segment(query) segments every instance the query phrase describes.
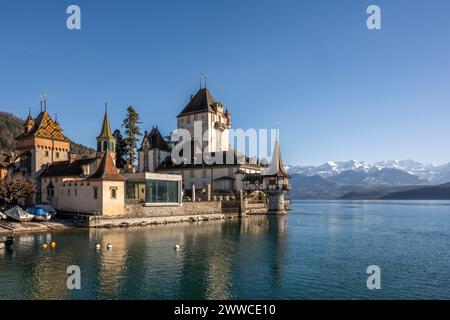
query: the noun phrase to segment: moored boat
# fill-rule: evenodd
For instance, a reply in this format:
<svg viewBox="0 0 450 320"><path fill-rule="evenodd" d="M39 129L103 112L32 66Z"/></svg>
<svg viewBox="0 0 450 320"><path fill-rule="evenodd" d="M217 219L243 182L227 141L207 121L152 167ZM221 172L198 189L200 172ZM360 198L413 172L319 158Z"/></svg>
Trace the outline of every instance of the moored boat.
<svg viewBox="0 0 450 320"><path fill-rule="evenodd" d="M48 205L40 204L35 206L36 208L40 208L45 210L47 212L53 217L57 214L56 208L55 210L52 206Z"/></svg>
<svg viewBox="0 0 450 320"><path fill-rule="evenodd" d="M10 218L17 221L22 222L27 222L32 220L34 216L28 213L24 210L19 207L20 206L15 206L5 211L5 215Z"/></svg>
<svg viewBox="0 0 450 320"><path fill-rule="evenodd" d="M47 211L42 208L36 207L30 207L26 210L29 214L33 215L33 220L38 221L48 221L51 219L51 215Z"/></svg>

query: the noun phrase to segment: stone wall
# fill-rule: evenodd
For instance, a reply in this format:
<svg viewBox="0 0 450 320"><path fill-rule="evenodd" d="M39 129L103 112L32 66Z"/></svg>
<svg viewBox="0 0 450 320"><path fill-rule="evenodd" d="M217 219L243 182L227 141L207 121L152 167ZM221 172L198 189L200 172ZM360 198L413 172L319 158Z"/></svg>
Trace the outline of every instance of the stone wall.
<svg viewBox="0 0 450 320"><path fill-rule="evenodd" d="M221 202L190 202L184 203L180 206L147 207L140 205L125 205L126 214L121 216L92 216L84 220L79 222L79 225L92 228L110 228L121 227L142 226L156 224L160 224L179 223L183 222L192 223L204 221L221 220L234 217L233 215L222 213L222 209Z"/></svg>
<svg viewBox="0 0 450 320"><path fill-rule="evenodd" d="M140 205L126 205L125 209L126 213L126 216L133 217L161 217L184 216L196 215L215 214L222 214L222 209L221 202L217 201L212 202L185 202L179 206L167 206L161 207L155 206L147 207Z"/></svg>

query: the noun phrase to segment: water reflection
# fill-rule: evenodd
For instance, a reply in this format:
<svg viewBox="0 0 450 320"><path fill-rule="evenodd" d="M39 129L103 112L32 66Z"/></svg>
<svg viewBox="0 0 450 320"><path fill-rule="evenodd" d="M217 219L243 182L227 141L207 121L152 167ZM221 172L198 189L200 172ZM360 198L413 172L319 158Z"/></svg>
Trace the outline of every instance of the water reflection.
<svg viewBox="0 0 450 320"><path fill-rule="evenodd" d="M271 284L270 294L276 294L280 287L285 244L286 222L284 217L255 216L240 220L209 222L205 223L147 227L131 229L103 230L99 229L49 234L28 235L19 237L14 249L0 256L1 275L0 287L9 291L1 290L0 298L57 299L229 299L237 297L240 289L248 290L260 286L262 281ZM82 290L69 291L66 286L67 275L65 270L71 264L79 265L82 273ZM41 244L56 241L57 245L56 249L43 249ZM174 244L180 244L180 250L174 250ZM94 248L98 242L101 246L100 251ZM112 244L112 250L106 250L108 244Z"/></svg>

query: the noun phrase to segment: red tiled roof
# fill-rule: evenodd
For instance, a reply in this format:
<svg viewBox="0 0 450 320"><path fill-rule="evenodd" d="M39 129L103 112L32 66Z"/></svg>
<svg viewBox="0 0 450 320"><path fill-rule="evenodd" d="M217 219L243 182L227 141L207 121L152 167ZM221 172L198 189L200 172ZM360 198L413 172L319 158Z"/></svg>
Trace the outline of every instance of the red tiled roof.
<svg viewBox="0 0 450 320"><path fill-rule="evenodd" d="M116 166L115 165L110 152L106 151L100 163L96 172L92 175L88 177L88 179L93 180L100 180L119 181L123 181L127 179L124 176L120 175Z"/></svg>

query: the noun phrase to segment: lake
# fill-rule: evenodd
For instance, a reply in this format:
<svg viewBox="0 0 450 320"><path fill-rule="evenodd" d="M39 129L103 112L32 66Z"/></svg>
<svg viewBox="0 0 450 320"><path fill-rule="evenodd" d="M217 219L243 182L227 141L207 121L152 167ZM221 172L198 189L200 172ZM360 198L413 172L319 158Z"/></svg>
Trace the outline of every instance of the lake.
<svg viewBox="0 0 450 320"><path fill-rule="evenodd" d="M18 237L12 249L0 251L0 299L450 299L450 201L303 201L294 203L287 217L252 216L247 219L111 230L77 230L55 233L25 235ZM81 270L81 290L68 290L66 285L67 275L66 270L69 265L78 265ZM369 276L366 272L369 265L378 265L381 271L381 290L368 290L366 282ZM57 243L56 249L43 249L42 244L52 240ZM101 250L95 250L95 243L103 245ZM112 251L105 250L108 243L113 246ZM174 250L174 244L180 244L180 250Z"/></svg>

